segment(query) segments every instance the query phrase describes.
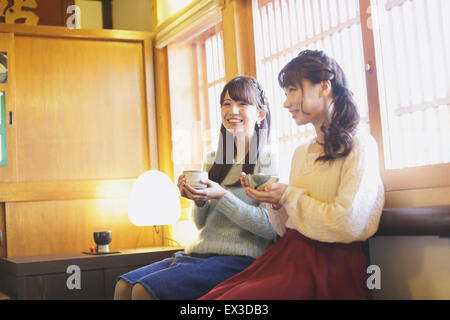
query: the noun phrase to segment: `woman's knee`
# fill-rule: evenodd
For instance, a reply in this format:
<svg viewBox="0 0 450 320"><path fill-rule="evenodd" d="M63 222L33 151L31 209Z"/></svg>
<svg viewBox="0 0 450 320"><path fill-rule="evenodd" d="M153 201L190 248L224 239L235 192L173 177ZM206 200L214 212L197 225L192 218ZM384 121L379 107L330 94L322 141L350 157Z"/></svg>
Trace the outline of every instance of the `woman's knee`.
<svg viewBox="0 0 450 320"><path fill-rule="evenodd" d="M132 287L132 292L131 296L133 300L153 300L153 298L144 286L138 283Z"/></svg>
<svg viewBox="0 0 450 320"><path fill-rule="evenodd" d="M132 290L133 286L129 283L124 280L120 279L116 284L114 294L114 299L117 300L128 300L132 298Z"/></svg>

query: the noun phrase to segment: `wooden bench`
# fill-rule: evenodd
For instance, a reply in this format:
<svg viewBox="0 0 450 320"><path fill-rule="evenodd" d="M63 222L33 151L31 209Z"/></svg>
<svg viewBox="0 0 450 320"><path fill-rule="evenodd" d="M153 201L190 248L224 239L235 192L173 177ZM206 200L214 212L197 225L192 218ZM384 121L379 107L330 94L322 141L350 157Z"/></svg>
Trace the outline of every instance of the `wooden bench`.
<svg viewBox="0 0 450 320"><path fill-rule="evenodd" d="M434 206L432 207L396 208L385 208L381 217L379 229L375 236L429 236L450 237L450 206Z"/></svg>
<svg viewBox="0 0 450 320"><path fill-rule="evenodd" d="M374 236L427 236L450 237L450 206L434 206L432 207L396 208L384 208L382 214L378 230ZM366 257L367 264L370 265L370 254L369 241L365 241L363 244L363 250Z"/></svg>

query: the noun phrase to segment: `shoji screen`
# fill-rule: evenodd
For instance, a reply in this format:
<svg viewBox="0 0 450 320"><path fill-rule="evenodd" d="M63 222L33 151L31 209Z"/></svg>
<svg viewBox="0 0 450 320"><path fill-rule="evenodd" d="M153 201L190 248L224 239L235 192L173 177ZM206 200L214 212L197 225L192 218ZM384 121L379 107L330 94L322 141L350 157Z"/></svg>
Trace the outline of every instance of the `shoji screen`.
<svg viewBox="0 0 450 320"><path fill-rule="evenodd" d="M221 125L220 104L220 95L225 84L225 72L223 50L223 43L222 32L218 32L211 35L204 41L207 67L207 81L206 85L208 93L209 121L210 142L213 144L217 142L219 130ZM214 148L216 146L209 146Z"/></svg>
<svg viewBox="0 0 450 320"><path fill-rule="evenodd" d="M450 0L420 0L408 1L372 0L372 10L374 25L376 56L378 67L378 77L382 119L386 168L395 169L444 163L448 163L450 159L450 52L450 24L446 16L450 11Z"/></svg>

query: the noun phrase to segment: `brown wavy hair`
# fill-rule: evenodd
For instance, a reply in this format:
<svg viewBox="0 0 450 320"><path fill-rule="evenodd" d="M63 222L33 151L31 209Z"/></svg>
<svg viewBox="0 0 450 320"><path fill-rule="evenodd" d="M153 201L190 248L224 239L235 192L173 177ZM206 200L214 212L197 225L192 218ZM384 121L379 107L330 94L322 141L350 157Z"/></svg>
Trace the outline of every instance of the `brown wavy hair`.
<svg viewBox="0 0 450 320"><path fill-rule="evenodd" d="M242 171L248 174L253 173L256 162L264 146L269 143L270 131L270 125L271 119L269 105L262 86L252 77L240 76L229 81L223 88L220 98L220 105L222 106L227 92L233 101L241 101L251 105L255 105L258 109L262 109L266 111L266 115L259 126L255 123L254 132L250 141L250 146L256 146L256 150L250 149L246 156ZM233 134L227 131L222 123L220 130L220 135L219 144L217 149L215 161L209 172L209 179L218 183L222 183L226 176L233 166L233 160L237 150L234 140ZM233 144L233 154L227 154L227 150L232 151L229 145L227 149L227 142ZM240 186L239 178L235 183L226 186L229 187Z"/></svg>
<svg viewBox="0 0 450 320"><path fill-rule="evenodd" d="M353 148L353 137L360 120L358 109L352 93L348 87L348 81L342 69L336 61L324 52L319 50L304 50L299 53L297 57L293 58L280 72L278 76L279 85L283 88L290 86L299 86L303 91L302 80L307 78L312 84L317 84L327 80L331 81L333 100L333 108L330 121L328 128L324 124L321 128L325 136L324 147L324 155L318 158L317 161L328 161L347 156ZM303 101L300 110L306 114L303 110Z"/></svg>

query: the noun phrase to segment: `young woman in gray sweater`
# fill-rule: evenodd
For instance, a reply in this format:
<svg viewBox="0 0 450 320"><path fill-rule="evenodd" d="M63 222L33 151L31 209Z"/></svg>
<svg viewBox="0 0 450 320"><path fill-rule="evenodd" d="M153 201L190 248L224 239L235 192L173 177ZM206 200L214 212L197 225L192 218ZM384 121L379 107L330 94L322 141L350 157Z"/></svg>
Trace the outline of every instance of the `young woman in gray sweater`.
<svg viewBox="0 0 450 320"><path fill-rule="evenodd" d="M182 196L194 201L193 220L199 232L196 240L182 251L177 253L172 257L122 275L116 285L115 292L115 299L195 299L205 294L219 283L244 270L272 244L277 235L269 221L267 204L258 202L246 196L240 182L240 173L263 173L277 176L277 162L269 147L270 123L270 113L263 89L255 79L248 77L237 77L225 85L220 98L222 123L220 139L217 151L208 153L202 169L209 172L209 179L205 182L207 189L197 190L188 185L183 174L178 179L178 186Z"/></svg>

